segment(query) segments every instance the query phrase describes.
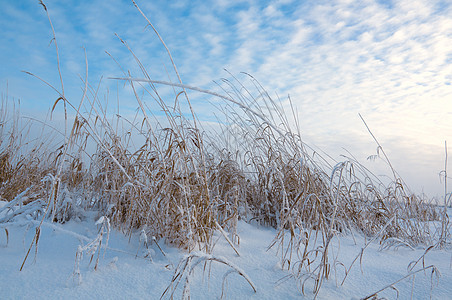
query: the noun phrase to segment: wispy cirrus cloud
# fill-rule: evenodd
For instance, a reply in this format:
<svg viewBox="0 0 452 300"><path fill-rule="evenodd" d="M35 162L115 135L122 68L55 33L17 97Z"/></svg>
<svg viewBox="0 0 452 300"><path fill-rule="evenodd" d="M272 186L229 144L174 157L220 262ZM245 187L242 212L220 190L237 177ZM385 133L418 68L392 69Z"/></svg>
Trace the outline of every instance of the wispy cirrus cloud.
<svg viewBox="0 0 452 300"><path fill-rule="evenodd" d="M450 69L452 61L452 4L446 1L397 0L333 1L223 1L179 1L170 3L163 1L137 1L156 27L169 47L185 83L215 89L212 81L228 75L223 71L224 67L235 75L242 71L253 74L272 95L275 90L280 95L290 94L298 112L304 137L329 151L339 153L338 148L345 147L365 158L375 147L357 113L362 114L380 140L398 158L396 163L408 174L417 160L428 161L429 168L422 163L421 172L430 174L415 181L432 187L437 180L438 166L435 161L442 160L442 144L445 139L452 140L452 73ZM46 2L54 24L61 52L62 66L69 92L76 97L80 91L80 80L78 74L84 75L83 46L87 51L90 70L90 82L95 83L101 75L107 76L122 75L121 71L103 51L108 50L125 69L140 77L140 71L132 56L114 35L116 33L127 41L153 78L175 80L166 52L145 21L128 0L102 1L60 1L50 0ZM0 72L2 84L8 78L14 92L27 99L47 95L38 85L23 78L17 70L36 71L53 82L58 83L53 45L48 46L51 37L45 14L35 1L29 0L18 3L10 2L5 4L0 16L2 64L6 67ZM135 106L125 90L121 95L124 106ZM116 82L104 80L106 86L113 88ZM200 112L207 115L209 111L202 103Z"/></svg>

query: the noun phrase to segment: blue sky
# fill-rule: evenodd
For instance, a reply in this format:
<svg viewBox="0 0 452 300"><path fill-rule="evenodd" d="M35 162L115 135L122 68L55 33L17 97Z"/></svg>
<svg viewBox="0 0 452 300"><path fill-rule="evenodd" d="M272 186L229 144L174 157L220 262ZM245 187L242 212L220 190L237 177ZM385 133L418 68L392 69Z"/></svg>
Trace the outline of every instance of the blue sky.
<svg viewBox="0 0 452 300"><path fill-rule="evenodd" d="M137 1L164 39L171 51L184 83L204 88L214 88L212 81L230 77L224 69L238 76L243 71L255 76L271 95L290 96L297 107L304 139L336 157L346 148L362 160L375 153L376 147L358 116L362 114L399 171L416 191L440 194L442 190L438 174L444 167L444 140L452 144L452 1L385 1L368 0L360 1L337 0L333 1L226 1L173 1ZM122 75L121 70L104 51L111 53L124 68L141 77L137 65L115 34L126 40L145 66L153 79L168 80L167 70L171 68L165 50L132 3L126 0L99 1L65 1L47 0L46 4L54 25L60 50L62 71L67 95L76 102L81 98L81 82L78 75L84 76L85 68L83 47L87 53L89 64L89 82L96 87L102 75L101 89L104 94L108 87L112 95L118 84L106 78ZM30 114L44 114L58 97L51 89L20 71L30 71L59 87L54 45L50 44L51 32L45 12L36 0L3 1L0 13L0 89L5 94L7 82L9 99L21 99L22 112ZM124 109L137 107L134 101L125 91L120 91L120 100ZM209 110L201 105L200 113L207 116Z"/></svg>

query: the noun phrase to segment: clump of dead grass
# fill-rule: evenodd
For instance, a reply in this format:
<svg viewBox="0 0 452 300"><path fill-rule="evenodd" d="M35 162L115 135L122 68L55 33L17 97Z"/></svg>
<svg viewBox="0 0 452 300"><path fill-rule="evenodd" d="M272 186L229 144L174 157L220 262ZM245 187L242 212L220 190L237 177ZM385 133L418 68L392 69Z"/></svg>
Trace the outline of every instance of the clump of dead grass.
<svg viewBox="0 0 452 300"><path fill-rule="evenodd" d="M394 180L387 186L351 156L338 163L316 154L303 142L296 112L290 98L286 100L275 99L251 76L245 74L245 79L224 80L219 86L223 93L208 91L182 84L152 80L125 41L121 39L143 71L143 79L132 78L128 73L122 78L130 87L137 102L138 112L130 121L118 113L113 119L107 115L108 108L101 105L97 91L89 90L87 79L80 104L77 108L64 95L63 85L53 108L62 100L66 109L73 109L72 129L64 131L62 146L55 150L46 148L41 140L32 147L24 140L26 126L19 126L18 113L7 114L3 98L0 116L0 197L8 202L29 187L28 198L47 199L44 216L58 222L83 217L83 211L94 210L111 221L112 226L128 234L145 230L145 234L190 251L201 250L211 255L214 245L212 238L214 232L219 229L234 249L239 242L237 223L239 219L277 228L278 233L270 247L277 247L283 268L290 270L304 293L307 282L313 282L313 293L317 295L323 283L338 264L330 247L332 240L343 234L358 232L373 240L378 238L383 247L429 245L435 242L429 222L441 220L437 209L422 198L411 193L395 171L377 140L378 152L388 163ZM224 115L214 130L203 128L188 97L188 89L222 101L217 112ZM157 89L158 84L171 85L175 90L174 101L165 101ZM145 96L153 101L163 116L156 117L145 103ZM180 101L186 101L188 112L181 109ZM188 256L187 262L200 257ZM207 256L200 260L216 260Z"/></svg>

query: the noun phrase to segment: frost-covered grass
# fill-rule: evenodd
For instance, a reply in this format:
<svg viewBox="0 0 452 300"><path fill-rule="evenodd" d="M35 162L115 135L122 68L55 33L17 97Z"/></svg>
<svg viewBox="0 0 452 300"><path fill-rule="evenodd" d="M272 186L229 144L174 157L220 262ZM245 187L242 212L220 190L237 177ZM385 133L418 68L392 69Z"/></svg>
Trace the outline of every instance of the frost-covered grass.
<svg viewBox="0 0 452 300"><path fill-rule="evenodd" d="M24 121L16 108L8 107L9 97L3 96L0 114L0 200L5 201L0 213L0 225L5 237L2 257L14 257L4 262L5 272L18 269L14 282L28 282L36 272L53 272L59 267L67 278L40 284L26 283L32 290L20 292L31 293L40 286L56 291L51 297L69 297L93 292L94 286L106 285L103 292L106 298L118 296L119 291L141 298L147 293L153 297L204 295L208 298L220 296L266 297L293 298L303 294L329 298L335 295L360 298L383 289L377 296L386 295L396 281L407 276L397 287L416 277L413 293L428 296L431 285L415 283L426 274L433 274L433 284L441 272L439 291L450 283L450 225L447 211L412 193L394 169L380 144L369 130L378 147L378 157L387 163L391 180L383 182L350 155L339 162L313 152L303 141L295 110L290 99L282 101L271 97L253 77L225 80L219 86L222 92L213 92L183 84L151 80L143 67L142 79L121 74L137 103L138 113L131 118L111 114L85 79L83 94L79 102L66 98L63 89L54 88L59 97L51 109L52 114L62 105L67 125L64 130L49 129L49 122ZM218 121L213 125L199 120L189 97L189 90L212 98ZM44 124L41 136L31 138L25 133L38 124ZM174 96L161 96L158 89L162 84L174 87ZM18 251L18 236L25 235L22 253ZM5 286L6 295L23 297ZM412 265L426 250L425 261ZM119 262L125 262L121 271L115 275ZM53 263L50 258L62 246ZM156 115L150 107L157 107L160 116ZM407 260L397 261L400 252ZM449 203L446 184L445 204ZM371 274L365 273L366 260ZM131 284L126 289L121 280ZM69 251L73 263L68 265ZM368 289L364 284L374 281ZM405 296L408 288L401 288Z"/></svg>

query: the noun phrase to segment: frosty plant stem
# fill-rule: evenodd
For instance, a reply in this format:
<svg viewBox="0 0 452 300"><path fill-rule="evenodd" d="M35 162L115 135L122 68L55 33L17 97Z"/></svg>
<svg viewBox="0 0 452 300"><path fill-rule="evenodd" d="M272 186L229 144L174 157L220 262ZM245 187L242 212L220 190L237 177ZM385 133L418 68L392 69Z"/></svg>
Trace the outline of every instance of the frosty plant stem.
<svg viewBox="0 0 452 300"><path fill-rule="evenodd" d="M51 42L53 41L55 45L57 63L57 67L60 81L61 85L62 96L61 99L62 99L64 103L65 123L65 138L67 138L67 116L66 101L64 88L63 79L60 66L59 50L58 46L55 31L48 10L46 6L42 0L39 0L40 5L43 7L47 15L50 26L51 26L53 38ZM58 98L57 102L60 100Z"/></svg>
<svg viewBox="0 0 452 300"><path fill-rule="evenodd" d="M176 75L180 84L182 84L182 81L170 51L163 39L154 26L147 17L142 11L139 7L135 0L132 0L132 1L134 5L143 17L144 17L148 24L153 30L166 50ZM184 87L183 92L189 105L195 123L195 116L194 111L188 98L188 97ZM175 97L176 101L174 107L178 106L177 105L177 101L178 97ZM195 125L196 127L196 122Z"/></svg>
<svg viewBox="0 0 452 300"><path fill-rule="evenodd" d="M396 290L397 294L397 299L398 297L398 291L395 287L394 285L406 279L416 275L417 273L431 269L431 284L433 287L433 275L436 275L437 281L440 276L440 272L439 271L434 265L430 265L421 269L411 272L405 276L392 283L373 293L372 294L365 297L361 298L361 300L376 299L378 299L378 293L379 293L389 288Z"/></svg>
<svg viewBox="0 0 452 300"><path fill-rule="evenodd" d="M447 244L448 229L449 219L447 212L448 202L452 196L452 192L448 194L447 181L447 164L448 160L447 145L447 141L445 141L445 160L444 171L442 172L444 177L444 199L441 226L441 233L439 241L439 247L442 248Z"/></svg>
<svg viewBox="0 0 452 300"><path fill-rule="evenodd" d="M160 299L161 299L171 290L169 297L172 299L174 293L183 277L185 276L185 284L183 289L182 298L185 299L190 299L190 284L191 276L193 276L194 270L198 265L202 263L211 261L220 263L230 267L233 272L237 273L245 279L251 287L256 294L257 291L256 286L245 272L234 264L223 257L219 257L201 253L192 253L180 262L175 272L170 285L167 288L162 295ZM230 273L231 272L227 272L223 278L223 282ZM222 290L222 295L224 292Z"/></svg>
<svg viewBox="0 0 452 300"><path fill-rule="evenodd" d="M368 131L376 143L378 147L377 148L377 153L382 152L385 158L385 160L388 164L389 165L394 177L394 180L397 180L398 176L396 174L395 170L392 165L382 146L381 146L379 142L372 132L367 124L361 114L358 114Z"/></svg>
<svg viewBox="0 0 452 300"><path fill-rule="evenodd" d="M394 221L395 217L394 215L380 231L379 233L375 235L372 239L368 241L360 251L356 257L355 257L350 266L347 270L346 268L346 273L341 285L343 285L351 269L359 257L360 259L360 263L362 263L362 259L364 252L365 249L383 233L390 224Z"/></svg>
<svg viewBox="0 0 452 300"><path fill-rule="evenodd" d="M104 245L105 250L107 249L110 232L110 221L107 217L103 216L94 224L100 225L99 232L95 239L90 242L84 246L79 245L76 252L76 256L74 270L73 275L77 281L78 284L81 284L82 276L80 270L80 263L83 258L83 253L90 255L90 263L91 263L95 254L97 253L96 261L94 266L94 270L98 270L99 259L102 246ZM103 244L104 237L106 233L106 240Z"/></svg>

